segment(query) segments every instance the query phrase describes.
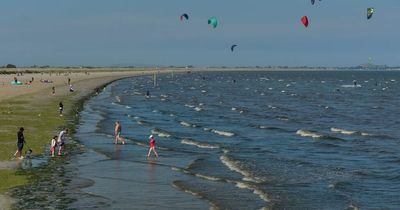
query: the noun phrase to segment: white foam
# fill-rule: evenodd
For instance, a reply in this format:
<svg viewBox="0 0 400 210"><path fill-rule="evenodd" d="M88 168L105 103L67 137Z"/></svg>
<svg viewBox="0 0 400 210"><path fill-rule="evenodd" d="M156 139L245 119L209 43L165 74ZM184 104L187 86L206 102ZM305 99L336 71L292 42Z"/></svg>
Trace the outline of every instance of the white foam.
<svg viewBox="0 0 400 210"><path fill-rule="evenodd" d="M121 100L120 96L115 96L116 101L120 103L121 101Z"/></svg>
<svg viewBox="0 0 400 210"><path fill-rule="evenodd" d="M192 125L191 124L184 121L182 121L179 123L183 126L187 127L191 127Z"/></svg>
<svg viewBox="0 0 400 210"><path fill-rule="evenodd" d="M211 132L215 133L222 136L231 137L235 135L234 133L225 131L220 131L215 129L211 129Z"/></svg>
<svg viewBox="0 0 400 210"><path fill-rule="evenodd" d="M341 85L341 87L346 88L350 88L363 87L360 85Z"/></svg>
<svg viewBox="0 0 400 210"><path fill-rule="evenodd" d="M268 198L268 194L264 192L255 186L251 185L247 183L241 182L236 182L236 184L235 186L241 189L247 189L253 191L253 193L257 195L263 200L267 202L270 202L270 199Z"/></svg>
<svg viewBox="0 0 400 210"><path fill-rule="evenodd" d="M210 176L199 174L195 174L195 176L201 178L212 181L220 181L221 179L221 178Z"/></svg>
<svg viewBox="0 0 400 210"><path fill-rule="evenodd" d="M203 109L199 107L195 107L194 110L198 112L202 111Z"/></svg>
<svg viewBox="0 0 400 210"><path fill-rule="evenodd" d="M185 106L190 108L194 108L195 106L187 104L185 104Z"/></svg>
<svg viewBox="0 0 400 210"><path fill-rule="evenodd" d="M238 109L234 107L230 109L233 111L236 111Z"/></svg>
<svg viewBox="0 0 400 210"><path fill-rule="evenodd" d="M197 142L193 140L188 139L184 139L180 142L183 144L195 146L201 148L211 149L215 149L219 148L219 146L203 143Z"/></svg>
<svg viewBox="0 0 400 210"><path fill-rule="evenodd" d="M131 107L129 106L124 106L126 107L124 108L131 109Z"/></svg>
<svg viewBox="0 0 400 210"><path fill-rule="evenodd" d="M153 135L154 134L159 135L157 136L164 138L168 138L172 136L168 133L157 130L153 130L151 131Z"/></svg>
<svg viewBox="0 0 400 210"><path fill-rule="evenodd" d="M312 132L304 130L299 130L295 133L297 134L304 137L320 138L324 136L323 135L315 132Z"/></svg>
<svg viewBox="0 0 400 210"><path fill-rule="evenodd" d="M357 131L353 131L337 128L332 128L330 129L332 132L339 133L347 135L352 135L356 133L357 133Z"/></svg>
<svg viewBox="0 0 400 210"><path fill-rule="evenodd" d="M206 93L208 91L204 90L201 90L202 93Z"/></svg>
<svg viewBox="0 0 400 210"><path fill-rule="evenodd" d="M250 172L242 168L241 164L239 161L235 161L225 155L222 155L220 158L221 162L226 166L232 171L234 171L244 176L242 179L242 180L251 182L256 183L260 183L264 181L262 178L257 177L253 176Z"/></svg>
<svg viewBox="0 0 400 210"><path fill-rule="evenodd" d="M361 132L361 135L364 136L377 136L375 134L365 133L367 132Z"/></svg>

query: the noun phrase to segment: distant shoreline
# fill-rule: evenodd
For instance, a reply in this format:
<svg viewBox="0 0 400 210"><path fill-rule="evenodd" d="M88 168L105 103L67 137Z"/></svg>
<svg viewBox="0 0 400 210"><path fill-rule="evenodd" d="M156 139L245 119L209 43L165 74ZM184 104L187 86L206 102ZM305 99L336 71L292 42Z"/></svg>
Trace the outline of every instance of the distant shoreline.
<svg viewBox="0 0 400 210"><path fill-rule="evenodd" d="M176 71L183 72L188 71L192 72L205 71L400 71L400 67L334 67L263 67L256 66L252 67L56 67L36 68L28 67L6 68L0 68L0 74L12 74L23 73L27 74L58 73L79 73L120 72L129 72L152 71Z"/></svg>

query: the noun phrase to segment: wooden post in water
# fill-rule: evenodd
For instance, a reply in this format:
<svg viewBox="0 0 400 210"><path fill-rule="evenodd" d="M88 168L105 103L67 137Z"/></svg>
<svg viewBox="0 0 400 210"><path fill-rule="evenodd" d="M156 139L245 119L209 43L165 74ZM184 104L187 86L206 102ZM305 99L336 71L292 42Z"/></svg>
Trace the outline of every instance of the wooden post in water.
<svg viewBox="0 0 400 210"><path fill-rule="evenodd" d="M153 83L154 87L156 87L157 83L156 78L157 80L157 73L155 72L153 77L153 81L154 85Z"/></svg>

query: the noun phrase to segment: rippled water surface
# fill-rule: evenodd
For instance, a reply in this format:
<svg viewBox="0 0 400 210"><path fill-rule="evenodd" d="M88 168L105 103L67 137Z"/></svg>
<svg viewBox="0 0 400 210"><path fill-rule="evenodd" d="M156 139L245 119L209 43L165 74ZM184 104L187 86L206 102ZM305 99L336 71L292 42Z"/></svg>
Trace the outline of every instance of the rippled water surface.
<svg viewBox="0 0 400 210"><path fill-rule="evenodd" d="M79 176L95 181L93 185L82 190L94 196L75 203L74 208L128 208L133 206L149 209L163 208L178 209L260 209L264 207L276 209L400 209L400 110L400 72L266 72L198 73L158 75L155 87L152 76L133 77L115 82L107 87L103 92L86 103L77 137L89 151L79 157ZM118 119L122 124L122 135L127 138L127 145L113 145L113 125ZM155 134L160 158L146 159L149 134ZM147 90L151 97L145 97Z"/></svg>

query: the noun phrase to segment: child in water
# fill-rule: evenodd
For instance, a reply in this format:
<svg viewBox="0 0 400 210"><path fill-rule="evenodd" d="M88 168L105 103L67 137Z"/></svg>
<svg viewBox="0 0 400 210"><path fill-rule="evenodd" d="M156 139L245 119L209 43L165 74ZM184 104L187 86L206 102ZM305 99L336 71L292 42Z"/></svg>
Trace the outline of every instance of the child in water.
<svg viewBox="0 0 400 210"><path fill-rule="evenodd" d="M54 136L52 140L51 139L51 144L50 148L51 156L54 157L55 152L57 144L57 140L58 136Z"/></svg>
<svg viewBox="0 0 400 210"><path fill-rule="evenodd" d="M152 149L156 157L158 157L158 155L155 149L155 140L153 135L150 135L149 140L149 146L150 146L147 157L151 156L150 155L150 151L151 153Z"/></svg>

